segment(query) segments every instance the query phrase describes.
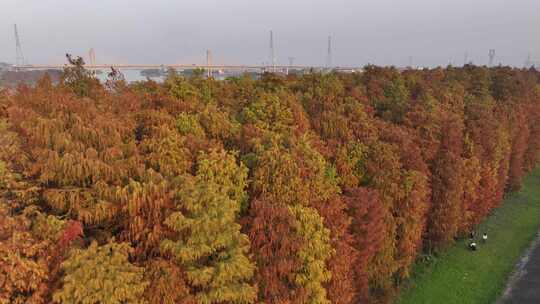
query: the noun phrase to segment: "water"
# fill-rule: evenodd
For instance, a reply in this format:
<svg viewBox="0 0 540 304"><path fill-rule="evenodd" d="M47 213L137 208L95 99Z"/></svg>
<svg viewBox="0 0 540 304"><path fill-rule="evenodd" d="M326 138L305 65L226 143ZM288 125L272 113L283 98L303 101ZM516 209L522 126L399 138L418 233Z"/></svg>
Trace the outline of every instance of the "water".
<svg viewBox="0 0 540 304"><path fill-rule="evenodd" d="M120 71L124 76L125 80L129 83L139 81L144 81L148 79L158 82L163 82L166 76L154 77L147 77L140 74L141 70L125 69ZM213 73L213 78L217 80L223 80L228 77L235 76L239 76L243 73L237 72L230 72L221 74ZM102 73L96 75L98 79L102 82L106 82L110 70L102 70Z"/></svg>
<svg viewBox="0 0 540 304"><path fill-rule="evenodd" d="M143 81L147 80L147 77L143 76L140 74L140 70L135 70L127 69L125 70L121 70L119 71L123 74L126 81L129 82ZM111 70L103 70L103 73L97 74L97 78L102 82L104 82L107 80L108 74ZM157 82L163 82L164 78L165 77L148 77L148 78Z"/></svg>

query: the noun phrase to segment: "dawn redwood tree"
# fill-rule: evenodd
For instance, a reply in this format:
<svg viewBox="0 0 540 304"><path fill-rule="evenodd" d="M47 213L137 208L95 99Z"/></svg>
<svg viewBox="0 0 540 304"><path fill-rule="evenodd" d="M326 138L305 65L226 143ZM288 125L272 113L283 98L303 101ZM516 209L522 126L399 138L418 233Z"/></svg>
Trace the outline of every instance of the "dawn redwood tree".
<svg viewBox="0 0 540 304"><path fill-rule="evenodd" d="M499 121L499 125L497 137L496 154L498 163L497 170L497 183L493 208L499 206L499 204L503 202L504 196L508 188L508 182L511 158L512 156L512 130L510 118L504 107L498 107L496 113L497 120Z"/></svg>
<svg viewBox="0 0 540 304"><path fill-rule="evenodd" d="M143 278L143 268L132 265L128 260L128 256L132 249L127 243L117 243L111 242L100 246L93 241L87 249L72 249L69 258L61 264L65 274L62 288L55 293L53 298L55 303L102 303L107 304L136 303L147 303L142 296L148 284Z"/></svg>
<svg viewBox="0 0 540 304"><path fill-rule="evenodd" d="M528 118L523 106L517 104L514 110L514 114L511 120L512 138L511 149L511 153L508 176L508 185L509 191L520 191L522 180L526 172L524 161L530 135L529 126L527 122Z"/></svg>
<svg viewBox="0 0 540 304"><path fill-rule="evenodd" d="M29 96L23 94L15 96L22 101L9 109L8 113L13 124L13 129L21 138L21 154L33 160L21 168L24 175L32 177L34 183L43 188L43 199L54 212L65 214L72 218L91 225L109 223L118 213L119 209L111 192L126 174L136 175L134 160L134 145L130 143L132 129L129 121L109 113L102 113L96 105L83 105L71 96L67 98L52 89L39 87Z"/></svg>
<svg viewBox="0 0 540 304"><path fill-rule="evenodd" d="M463 121L457 114L447 110L443 110L441 122L442 126L441 131L442 136L440 149L433 163L432 182L432 204L428 222L429 250L435 250L451 244L458 233L463 220L462 215L464 209L462 200L463 186L464 181L462 180L463 162L461 157L463 152Z"/></svg>
<svg viewBox="0 0 540 304"><path fill-rule="evenodd" d="M143 154L146 165L162 175L166 178L172 178L186 173L190 171L193 163L192 155L186 147L186 138L181 136L177 131L166 124L162 124L152 128L148 135L139 143L138 147Z"/></svg>
<svg viewBox="0 0 540 304"><path fill-rule="evenodd" d="M288 303L307 303L307 297L306 288L296 283L296 273L300 272L301 261L297 253L303 245L303 241L294 228L295 219L285 205L265 199L259 199L252 202L250 206L249 215L244 219L246 232L250 239L253 258L256 264L256 269L254 278L258 288L258 301L271 304Z"/></svg>
<svg viewBox="0 0 540 304"><path fill-rule="evenodd" d="M274 94L266 93L259 96L250 104L244 109L240 115L240 121L245 124L251 124L257 129L279 133L286 133L290 131L294 124L294 116L290 104L294 102L293 97L283 92L279 94Z"/></svg>
<svg viewBox="0 0 540 304"><path fill-rule="evenodd" d="M481 203L479 200L482 169L480 160L477 155L478 146L473 142L468 133L466 133L464 139L464 145L462 158L463 162L462 179L464 183L463 186L463 193L462 198L463 204L462 219L459 231L459 235L465 235L472 230L475 224L477 224L478 218L475 213L478 209L476 205Z"/></svg>
<svg viewBox="0 0 540 304"><path fill-rule="evenodd" d="M357 256L356 263L351 264L354 274L355 280L356 300L361 303L368 303L377 299L377 289L372 287L380 285L378 275L379 267L373 263L377 254L385 246L386 230L385 217L388 216L376 190L369 189L364 187L348 189L345 194L345 200L348 212L352 219L350 231L353 238L353 246L357 252Z"/></svg>
<svg viewBox="0 0 540 304"><path fill-rule="evenodd" d="M402 182L403 199L397 205L395 209L397 228L396 243L397 253L396 258L398 265L398 275L400 279L405 279L409 277L410 273L410 269L417 257L421 253L423 237L426 227L426 215L430 206L430 190L427 176L419 171L412 170L408 170L403 173Z"/></svg>
<svg viewBox="0 0 540 304"><path fill-rule="evenodd" d="M323 219L314 208L298 205L287 207L295 219L294 224L294 228L296 232L301 238L304 244L297 253L301 263L300 271L296 273L295 282L306 289L306 303L315 304L330 304L324 284L330 280L332 275L326 266L326 262L335 252L330 243L330 231L324 227Z"/></svg>
<svg viewBox="0 0 540 304"><path fill-rule="evenodd" d="M417 134L411 129L406 128L384 123L379 123L380 135L381 139L396 146L402 168L400 171L401 178L399 195L395 198L399 201L394 203L393 212L397 226L395 235L397 252L396 256L398 278L403 280L409 276L409 269L422 249L422 238L425 232L426 224L426 215L430 206L431 190L429 183L429 179L430 174L428 166L422 157L422 153L416 143L418 141Z"/></svg>
<svg viewBox="0 0 540 304"><path fill-rule="evenodd" d="M283 76L265 73L259 80L249 75L220 81L203 78L200 70L186 77L172 71L164 83L146 81L128 84L116 78L102 86L78 57L72 57L59 85L45 77L35 85L0 91L0 303L52 303L54 293L58 301L77 302L70 297L115 301L103 288L93 289L86 276L97 273L107 285L125 291L120 302L187 303L390 303L421 250L440 249L473 228L501 203L506 192L518 189L525 174L536 168L540 157L540 73L533 69L489 68L471 66L399 71L394 68L365 67L364 73L312 73ZM129 280L109 277L96 264L103 264L132 274Z"/></svg>
<svg viewBox="0 0 540 304"><path fill-rule="evenodd" d="M16 134L7 129L7 124L0 120L0 303L47 303L51 301L51 293L56 288L59 277L59 267L73 241L82 234L82 227L80 223L75 221L66 221L42 211L34 203L39 201L39 189L23 179L19 171L27 161L20 149L20 140Z"/></svg>
<svg viewBox="0 0 540 304"><path fill-rule="evenodd" d="M256 298L256 289L250 282L255 270L253 263L249 260L247 255L250 245L248 237L240 232L240 226L236 221L244 194L245 176L245 168L237 166L234 155L215 151L208 154L199 155L197 174L193 176L189 175L184 177L177 195L177 211L173 212L165 221L166 225L178 234L175 238L162 241L161 248L164 253L170 252L178 263L185 269L186 279L193 295L198 303L219 303L223 302L240 303L254 303Z"/></svg>
<svg viewBox="0 0 540 304"><path fill-rule="evenodd" d="M494 104L491 102L474 101L466 105L465 110L465 122L467 132L464 143L466 148L474 143L473 150L474 154L479 161L480 169L480 178L475 202L466 202L470 207L469 212L471 214L465 217L465 221L470 221L474 224L478 223L496 204L497 180L498 169L501 161L501 148L497 143L501 133L502 128L495 117ZM467 196L473 196L473 193L468 192ZM465 167L469 171L472 167ZM463 152L468 153L467 149Z"/></svg>
<svg viewBox="0 0 540 304"><path fill-rule="evenodd" d="M115 193L119 198L119 202L123 207L125 214L124 225L125 229L122 234L123 239L130 241L134 247L134 252L137 257L144 260L151 256L155 256L159 254L159 246L161 241L166 235L167 229L163 223L164 219L172 209L174 205L173 198L174 194L168 182L150 169L145 175L142 181L129 180L128 184L124 187L118 188Z"/></svg>
<svg viewBox="0 0 540 304"><path fill-rule="evenodd" d="M526 152L524 158L524 167L527 173L535 169L540 159L540 102L536 102L525 106L526 111L528 115L529 135L529 139ZM540 87L538 87L537 90L536 100L540 100Z"/></svg>
<svg viewBox="0 0 540 304"><path fill-rule="evenodd" d="M272 201L283 203L288 205L298 203L308 204L309 196L310 195L303 185L300 176L300 170L291 153L275 144L261 152L257 159L258 166L253 170L252 187L251 194L257 196L261 196Z"/></svg>
<svg viewBox="0 0 540 304"><path fill-rule="evenodd" d="M150 259L145 265L144 274L144 279L149 282L144 294L144 298L148 301L149 304L195 304L197 303L191 294L185 280L185 274L181 267L173 261L162 258Z"/></svg>
<svg viewBox="0 0 540 304"><path fill-rule="evenodd" d="M46 303L46 296L49 291L48 281L49 277L48 273L49 271L46 257L47 247L51 245L49 242L40 240L34 236L31 230L31 221L25 216L21 216L11 217L5 201L0 197L0 303L4 304L11 303L26 303L37 304Z"/></svg>
<svg viewBox="0 0 540 304"><path fill-rule="evenodd" d="M357 294L354 268L350 265L357 265L358 251L354 246L353 236L351 232L351 218L347 213L347 207L342 197L336 195L328 200L319 202L315 206L320 214L324 219L324 224L330 231L332 248L334 248L335 252L328 261L328 269L332 274L330 281L324 285L328 294L328 299L331 303L340 304L345 304L354 303Z"/></svg>
<svg viewBox="0 0 540 304"><path fill-rule="evenodd" d="M377 271L372 273L371 282L373 287L384 294L392 291L394 287L391 279L399 268L399 263L397 260L397 239L396 239L398 223L393 213L398 204L404 197L401 187L401 175L402 165L401 165L396 145L387 143L380 141L372 143L369 147L366 158L366 177L365 181L362 185L378 190L380 202L382 207L381 211L385 228L380 231L385 234L383 238L383 244L376 253L374 258L371 263L377 267Z"/></svg>
<svg viewBox="0 0 540 304"><path fill-rule="evenodd" d="M302 245L296 252L300 262L300 269L295 275L295 285L305 288L307 303L328 303L327 294L324 285L332 278L327 266L327 261L335 252L330 243L329 230L324 226L323 218L313 206L318 201L327 199L338 192L336 177L332 170L320 153L311 147L311 141L305 137L301 137L298 141L290 144L290 150L279 146L279 143L273 142L271 146L265 150L261 151L253 174L252 193L260 196L271 202L284 205L293 217L293 231L302 241Z"/></svg>
<svg viewBox="0 0 540 304"><path fill-rule="evenodd" d="M352 141L339 147L335 154L335 166L340 179L339 181L342 188L353 188L366 183L367 178L366 167L366 162L368 147L360 142L356 141Z"/></svg>
<svg viewBox="0 0 540 304"><path fill-rule="evenodd" d="M237 152L227 152L224 150L217 150L213 149L206 153L200 153L197 164L197 177L201 182L214 183L222 189L223 189L230 199L240 204L241 207L247 204L247 195L246 191L247 183L247 168L241 163L237 164Z"/></svg>

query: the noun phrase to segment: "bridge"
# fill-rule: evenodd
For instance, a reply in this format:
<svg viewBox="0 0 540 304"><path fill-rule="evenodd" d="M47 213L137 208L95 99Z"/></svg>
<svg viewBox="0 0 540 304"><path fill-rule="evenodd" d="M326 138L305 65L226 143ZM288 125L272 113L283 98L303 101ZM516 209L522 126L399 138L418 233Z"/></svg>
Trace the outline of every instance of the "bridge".
<svg viewBox="0 0 540 304"><path fill-rule="evenodd" d="M277 65L273 66L261 65L210 65L188 64L93 64L89 65L85 65L85 68L93 70L99 70L108 69L112 67L116 69L129 69L134 70L157 69L194 69L217 70L224 70L247 71L251 70L260 71L277 71L300 70L328 70L328 68L316 66L294 65ZM56 69L62 69L68 66L67 64L27 64L25 65L16 65L12 68L19 70L33 70ZM360 71L362 68L354 67L335 67L331 70L337 70Z"/></svg>

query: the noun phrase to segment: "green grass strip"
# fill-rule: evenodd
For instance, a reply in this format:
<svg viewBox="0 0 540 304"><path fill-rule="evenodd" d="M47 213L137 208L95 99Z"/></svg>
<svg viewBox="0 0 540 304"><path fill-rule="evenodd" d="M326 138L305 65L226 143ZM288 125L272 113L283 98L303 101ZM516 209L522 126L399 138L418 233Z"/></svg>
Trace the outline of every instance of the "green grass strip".
<svg viewBox="0 0 540 304"><path fill-rule="evenodd" d="M523 189L518 193L511 194L498 209L493 212L477 229L477 239L486 230L489 238L486 245L477 240L479 246L477 252L472 252L467 249L468 240L461 240L442 254L434 258L428 263L419 263L415 266L409 287L404 289L400 298L397 302L401 304L420 304L425 303L464 304L468 303L481 304L493 304L501 294L512 271L521 256L536 236L540 228L540 167L530 174L524 181Z"/></svg>

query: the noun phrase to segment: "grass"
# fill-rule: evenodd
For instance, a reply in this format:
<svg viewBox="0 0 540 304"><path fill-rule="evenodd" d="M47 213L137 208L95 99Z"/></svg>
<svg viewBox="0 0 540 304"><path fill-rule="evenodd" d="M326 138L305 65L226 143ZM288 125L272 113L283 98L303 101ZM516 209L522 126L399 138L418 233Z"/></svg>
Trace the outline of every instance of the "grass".
<svg viewBox="0 0 540 304"><path fill-rule="evenodd" d="M540 229L540 167L525 178L523 188L520 192L510 195L500 207L491 214L480 226L477 230L477 235L487 231L489 239L486 245L477 242L479 251L473 252L467 250L468 240L461 240L445 252L428 263L420 263L415 267L409 287L405 288L397 303L406 304L439 303L447 304L460 303L489 304L494 303L501 294L514 267L523 253L534 239Z"/></svg>

